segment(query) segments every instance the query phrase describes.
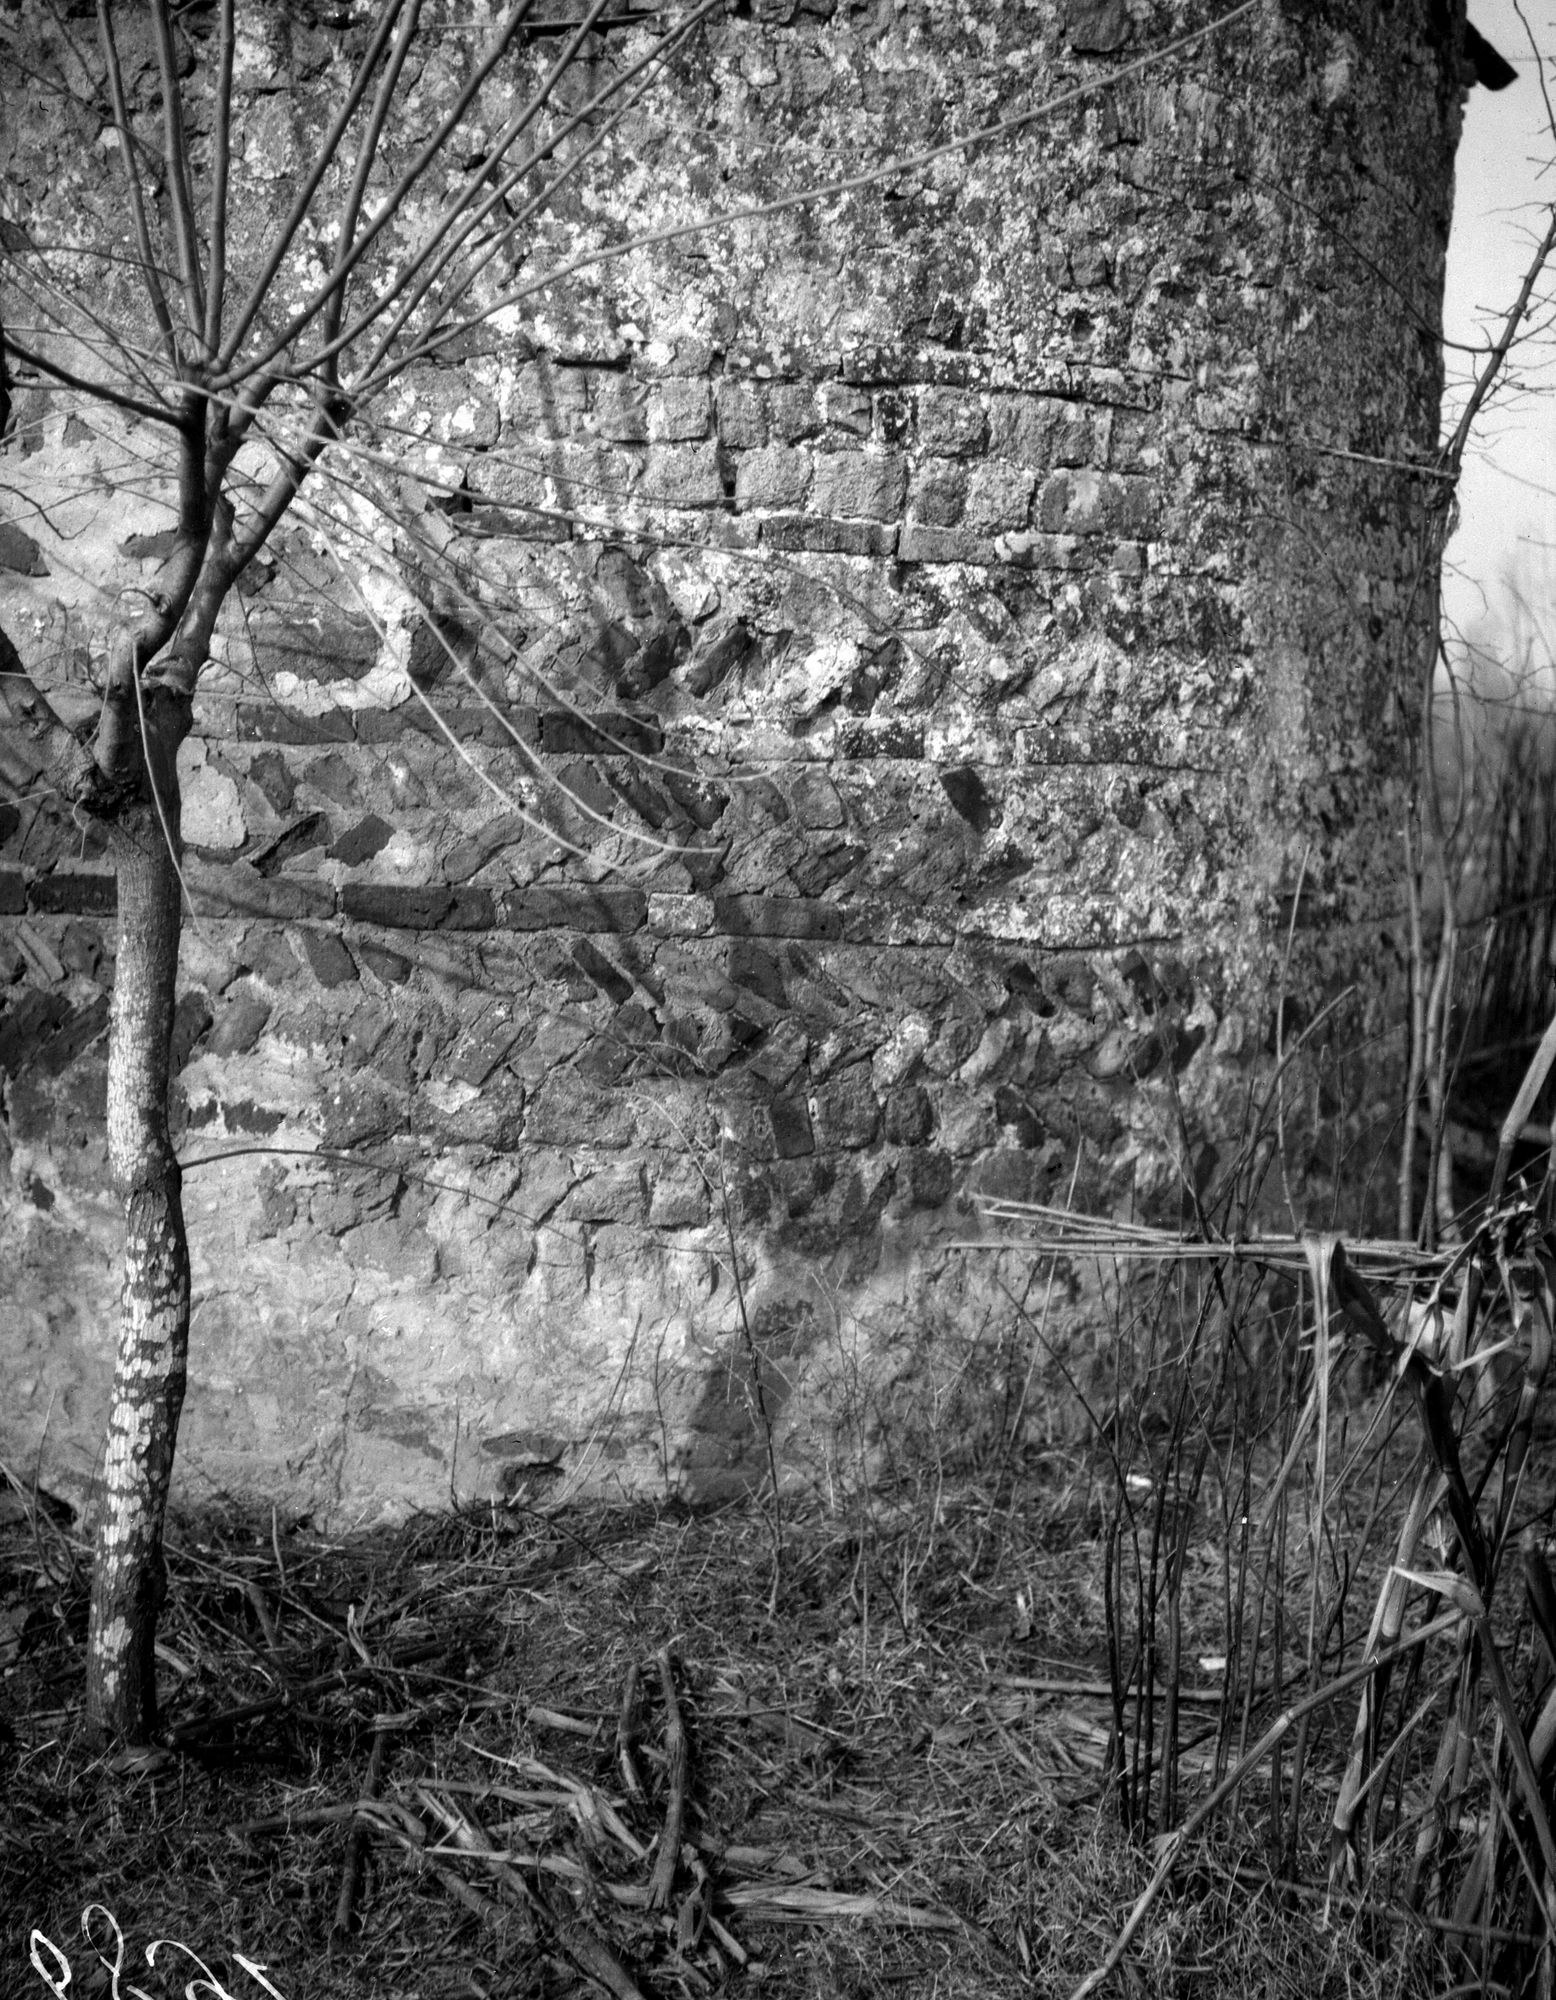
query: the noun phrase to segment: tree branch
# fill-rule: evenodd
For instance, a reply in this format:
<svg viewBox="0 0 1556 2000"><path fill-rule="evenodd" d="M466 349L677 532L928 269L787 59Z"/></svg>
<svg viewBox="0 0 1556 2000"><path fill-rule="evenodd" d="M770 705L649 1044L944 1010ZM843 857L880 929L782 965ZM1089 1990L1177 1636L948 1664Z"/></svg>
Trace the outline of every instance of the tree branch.
<svg viewBox="0 0 1556 2000"><path fill-rule="evenodd" d="M345 100L318 147L312 165L220 350L212 364L218 378L213 386L219 389L234 386L233 366L241 345L270 295L274 281L300 227L306 219L314 197L365 94L405 0L384 0L368 50L362 58ZM245 377L265 365L262 358L241 372Z"/></svg>
<svg viewBox="0 0 1556 2000"><path fill-rule="evenodd" d="M140 271L171 369L181 373L182 363L171 315L155 258L137 162L137 143L128 115L121 66L112 24L109 0L98 0L99 37L105 60L116 133L137 246Z"/></svg>
<svg viewBox="0 0 1556 2000"><path fill-rule="evenodd" d="M151 12L162 86L164 133L164 164L168 182L179 262L179 269L191 339L198 344L203 342L205 305L192 190L189 179L189 158L171 23L167 11L167 0L152 0Z"/></svg>
<svg viewBox="0 0 1556 2000"><path fill-rule="evenodd" d="M227 273L226 250L227 201L231 156L231 121L235 39L234 0L221 0L218 52L218 67L211 146L211 178L207 226L208 251L204 345L207 358L214 355L220 342ZM225 428L225 406L219 404L213 415L213 433Z"/></svg>

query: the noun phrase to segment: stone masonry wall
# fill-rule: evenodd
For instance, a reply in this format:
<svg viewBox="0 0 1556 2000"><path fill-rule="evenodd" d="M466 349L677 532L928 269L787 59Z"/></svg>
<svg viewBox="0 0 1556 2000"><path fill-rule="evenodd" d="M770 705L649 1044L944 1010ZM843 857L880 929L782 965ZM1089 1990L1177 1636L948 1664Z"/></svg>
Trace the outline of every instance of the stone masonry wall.
<svg viewBox="0 0 1556 2000"><path fill-rule="evenodd" d="M232 610L183 761L189 900L175 1091L197 1291L181 1476L345 1520L471 1494L739 1490L766 1477L765 1414L790 1477L821 1482L914 1409L950 1443L1026 1371L1028 1332L1009 1304L1031 1267L965 1251L982 1193L1178 1221L1190 1190L1222 1198L1285 991L1286 1029L1359 980L1353 1029L1379 1026L1390 971L1409 709L1429 648L1440 297L1459 83L1429 0L1268 6L1142 70L1126 66L1209 17L1203 8L1104 0L963 9L934 0L763 0L710 26L541 225L532 265L864 169L1109 77L1119 80L1013 135L803 209L614 257L405 380L384 415L395 523L352 543L349 510L296 518ZM89 1476L107 1400L118 1236L101 1135L114 881L36 786L20 711L0 746L0 1255L6 1264L0 1452L68 1488ZM124 472L145 436L37 387L22 393L0 480L0 621L62 706L85 717L115 591L154 585L167 507ZM248 119L239 202L274 211L297 173L353 33L296 9L257 17L239 66ZM6 174L42 208L101 200L108 169L94 129L12 102ZM1077 1270L1050 1331L1086 1379L1098 1318ZM601 38L596 65L626 59L636 29Z"/></svg>

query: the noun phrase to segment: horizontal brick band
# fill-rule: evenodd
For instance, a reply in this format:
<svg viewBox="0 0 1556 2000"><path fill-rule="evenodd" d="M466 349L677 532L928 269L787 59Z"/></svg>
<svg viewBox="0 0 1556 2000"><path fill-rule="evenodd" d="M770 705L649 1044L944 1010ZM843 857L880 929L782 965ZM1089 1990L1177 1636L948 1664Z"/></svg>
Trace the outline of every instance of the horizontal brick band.
<svg viewBox="0 0 1556 2000"><path fill-rule="evenodd" d="M627 933L641 928L647 920L648 900L644 893L635 889L582 884L533 887L512 891L501 899L501 922L508 928L520 930L571 929L579 931Z"/></svg>
<svg viewBox="0 0 1556 2000"><path fill-rule="evenodd" d="M663 746L663 732L658 723L625 713L599 712L588 716L567 711L549 711L540 716L540 746L552 753L605 755L639 754L656 756Z"/></svg>
<svg viewBox="0 0 1556 2000"><path fill-rule="evenodd" d="M802 938L816 940L839 939L843 936L843 910L833 902L794 897L769 897L758 895L713 896L713 930L715 934Z"/></svg>
<svg viewBox="0 0 1556 2000"><path fill-rule="evenodd" d="M347 919L388 928L483 930L495 927L496 911L491 894L482 889L359 883L346 883L340 891L340 912Z"/></svg>
<svg viewBox="0 0 1556 2000"><path fill-rule="evenodd" d="M117 882L115 874L80 871L66 871L33 879L28 888L27 907L37 914L106 915L117 911Z"/></svg>

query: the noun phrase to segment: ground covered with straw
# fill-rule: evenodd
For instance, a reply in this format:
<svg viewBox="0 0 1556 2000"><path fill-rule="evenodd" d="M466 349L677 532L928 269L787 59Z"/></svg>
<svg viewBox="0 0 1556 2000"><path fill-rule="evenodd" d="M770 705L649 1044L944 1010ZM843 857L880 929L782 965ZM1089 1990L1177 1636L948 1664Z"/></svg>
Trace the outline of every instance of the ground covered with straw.
<svg viewBox="0 0 1556 2000"><path fill-rule="evenodd" d="M938 1478L830 1513L751 1503L719 1511L495 1511L412 1521L396 1533L335 1541L283 1520L210 1510L175 1523L160 1647L165 1744L110 1759L93 1753L80 1728L86 1579L74 1524L26 1493L0 1502L0 1757L7 1807L0 1825L0 1994L183 1993L202 1960L215 1992L406 2000L533 1995L1068 1995L1099 1968L1168 1849L1139 1788L1141 1703L1115 1700L1114 1682L1133 1673L1118 1611L1119 1461L1106 1442L1005 1463L998 1483ZM1132 1994L1357 1996L1444 1993L1464 1978L1439 1928L1366 1893L1325 1901L1324 1785L1310 1783L1311 1823L1272 1839L1268 1758L1180 1854L1107 1988ZM1173 1794L1179 1817L1273 1713L1273 1694L1235 1718L1225 1658L1226 1524L1205 1508L1178 1536ZM1319 1716L1306 1748L1310 1772L1339 1773L1355 1707Z"/></svg>

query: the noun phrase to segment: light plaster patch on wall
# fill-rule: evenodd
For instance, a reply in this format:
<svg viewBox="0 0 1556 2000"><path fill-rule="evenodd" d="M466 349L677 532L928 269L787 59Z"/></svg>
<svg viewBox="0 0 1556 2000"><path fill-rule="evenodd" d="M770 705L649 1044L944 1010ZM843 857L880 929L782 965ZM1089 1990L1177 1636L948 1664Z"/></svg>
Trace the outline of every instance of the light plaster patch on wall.
<svg viewBox="0 0 1556 2000"><path fill-rule="evenodd" d="M187 844L229 850L241 846L247 832L236 782L208 760L204 741L190 736L181 747L178 758L180 791L182 802L181 832Z"/></svg>
<svg viewBox="0 0 1556 2000"><path fill-rule="evenodd" d="M781 712L803 718L814 714L829 698L843 690L854 677L860 662L859 648L853 641L832 639L824 641L783 674L772 690L772 703Z"/></svg>

